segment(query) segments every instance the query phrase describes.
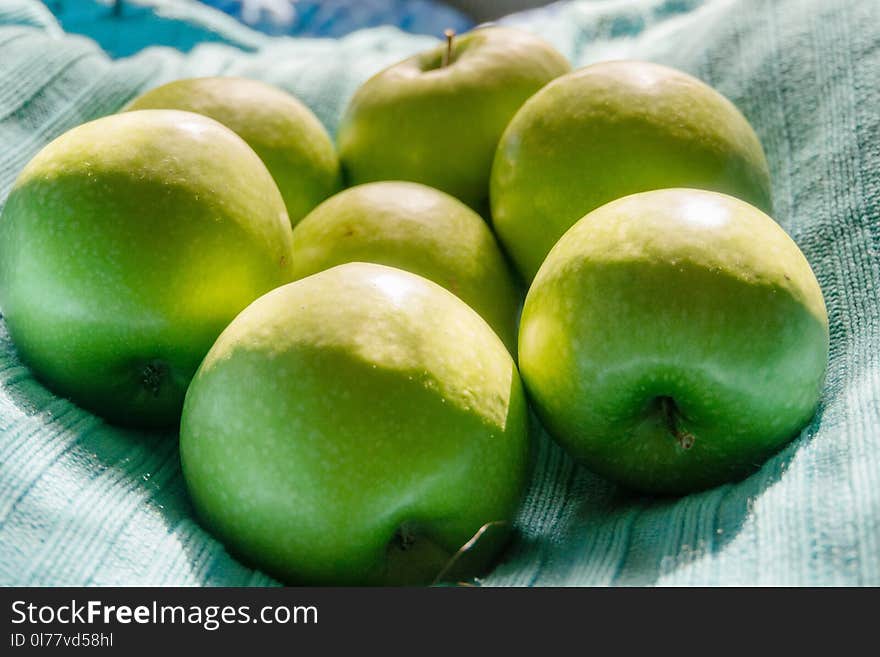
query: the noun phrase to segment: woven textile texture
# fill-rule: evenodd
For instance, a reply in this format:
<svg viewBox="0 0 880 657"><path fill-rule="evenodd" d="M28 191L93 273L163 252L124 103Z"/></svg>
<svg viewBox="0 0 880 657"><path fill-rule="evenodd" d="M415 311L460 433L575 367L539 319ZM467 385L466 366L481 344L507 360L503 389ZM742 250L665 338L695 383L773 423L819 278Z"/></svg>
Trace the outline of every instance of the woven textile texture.
<svg viewBox="0 0 880 657"><path fill-rule="evenodd" d="M805 252L825 293L831 325L830 365L819 412L800 436L749 479L683 498L657 499L633 496L578 467L540 434L534 476L519 518L517 538L483 585L880 585L880 95L880 5L877 1L777 0L595 0L563 3L503 19L543 35L578 66L608 58L640 58L678 67L712 84L741 108L763 141L773 175L775 217ZM43 388L23 366L0 323L0 585L265 585L274 581L236 561L195 522L180 475L175 437L115 429ZM34 0L4 0L0 5L0 203L24 164L48 141L77 124L116 111L141 91L178 77L230 74L259 78L294 92L333 131L352 92L372 73L433 43L433 39L384 27L355 32L337 41L275 38L249 30L223 14L184 0L155 0L143 10L155 13L158 46L114 60L89 38L65 34L45 6Z"/></svg>

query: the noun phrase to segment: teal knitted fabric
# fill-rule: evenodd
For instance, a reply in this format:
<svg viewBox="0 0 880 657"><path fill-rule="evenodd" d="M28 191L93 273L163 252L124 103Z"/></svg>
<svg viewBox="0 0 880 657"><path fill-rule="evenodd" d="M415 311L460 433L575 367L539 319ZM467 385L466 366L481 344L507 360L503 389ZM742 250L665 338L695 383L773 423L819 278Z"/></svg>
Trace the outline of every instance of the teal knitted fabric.
<svg viewBox="0 0 880 657"><path fill-rule="evenodd" d="M504 19L542 35L578 65L609 58L647 59L681 68L712 84L742 108L765 145L773 176L776 218L805 252L825 293L831 325L830 364L820 410L802 434L749 479L683 498L655 499L632 495L578 467L545 437L539 435L535 472L518 521L518 536L483 585L880 585L880 94L880 4L875 0L830 2L826 0L581 0ZM273 580L237 562L195 522L180 475L175 437L115 429L43 388L23 366L0 323L0 585L264 585ZM5 0L0 6L0 200L4 199L20 168L49 140L80 123L115 111L141 91L180 76L232 74L262 79L292 91L333 131L350 95L371 73L432 43L432 39L380 28L355 33L341 40L298 40L263 36L187 0L145 1L136 24L114 24L112 38L126 39L126 30L156 30L153 42L165 45L112 61L92 39L64 34L45 7L34 0ZM111 38L104 24L96 26L96 40Z"/></svg>

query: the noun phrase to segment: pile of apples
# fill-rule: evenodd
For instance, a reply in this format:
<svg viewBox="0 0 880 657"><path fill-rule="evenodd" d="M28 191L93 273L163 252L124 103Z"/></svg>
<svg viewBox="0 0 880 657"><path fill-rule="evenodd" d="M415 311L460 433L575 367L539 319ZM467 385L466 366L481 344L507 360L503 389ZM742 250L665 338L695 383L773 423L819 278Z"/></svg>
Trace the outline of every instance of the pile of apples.
<svg viewBox="0 0 880 657"><path fill-rule="evenodd" d="M20 357L49 388L115 423L144 428L179 427L182 471L198 514L232 552L290 584L420 584L488 564L504 546L530 473L529 408L553 437L584 466L626 487L651 494L682 494L742 478L799 432L816 412L828 356L828 322L822 293L805 256L772 218L769 168L756 134L735 106L707 85L679 71L643 61L604 62L576 70L552 47L527 32L490 26L456 37L374 75L354 94L333 142L315 115L289 94L263 83L232 77L181 80L150 90L118 113L78 126L49 143L20 173L0 217L0 306Z"/></svg>

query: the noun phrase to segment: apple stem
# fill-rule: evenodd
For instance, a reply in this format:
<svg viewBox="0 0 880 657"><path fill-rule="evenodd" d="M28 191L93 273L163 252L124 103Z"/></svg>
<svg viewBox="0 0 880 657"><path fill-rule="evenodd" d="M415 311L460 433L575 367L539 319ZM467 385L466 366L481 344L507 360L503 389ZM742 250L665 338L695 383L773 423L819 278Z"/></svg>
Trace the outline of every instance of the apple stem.
<svg viewBox="0 0 880 657"><path fill-rule="evenodd" d="M450 63L452 56L453 41L456 34L455 30L451 29L447 29L443 32L446 38L446 49L444 52L442 62L442 67L446 67Z"/></svg>
<svg viewBox="0 0 880 657"><path fill-rule="evenodd" d="M694 444L695 440L695 436L689 432L682 430L679 425L680 413L673 399L669 397L661 397L661 404L665 422L669 430L676 439L680 447L685 450L689 450Z"/></svg>

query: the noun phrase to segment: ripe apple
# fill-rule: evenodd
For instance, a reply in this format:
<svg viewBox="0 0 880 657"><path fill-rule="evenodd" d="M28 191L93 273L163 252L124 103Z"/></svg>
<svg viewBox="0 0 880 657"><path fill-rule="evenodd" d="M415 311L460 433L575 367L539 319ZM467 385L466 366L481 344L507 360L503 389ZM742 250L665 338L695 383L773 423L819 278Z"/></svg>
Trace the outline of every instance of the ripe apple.
<svg viewBox="0 0 880 657"><path fill-rule="evenodd" d="M286 582L321 584L418 584L431 582L454 553L487 523L512 519L524 487L528 460L527 409L517 369L503 344L480 316L447 290L415 274L377 264L347 263L281 287L256 300L230 324L207 355L188 391L183 413L180 444L182 468L193 501L204 522L237 554Z"/></svg>
<svg viewBox="0 0 880 657"><path fill-rule="evenodd" d="M628 194L662 188L689 187L729 193L770 213L771 207L769 168L760 143L749 123L734 105L708 85L680 71L647 62L619 61L591 65L554 80L526 102L509 124L499 144L492 171L491 200L493 224L497 235L524 278L530 282L553 245L571 225L595 208Z"/></svg>
<svg viewBox="0 0 880 657"><path fill-rule="evenodd" d="M333 142L318 118L299 100L281 89L256 80L232 77L208 77L177 80L151 90L130 102L126 110L159 109L176 109L202 114L218 121L242 137L261 158L272 175L283 197L291 224L295 226L297 222L322 201L340 189L341 181L339 162Z"/></svg>
<svg viewBox="0 0 880 657"><path fill-rule="evenodd" d="M421 184L409 182L376 182L353 187L330 198L315 209L295 229L293 235L293 268L297 279L346 262L360 261L389 265L421 275L451 291L477 311L503 340L511 352L515 354L518 316L521 295L518 285L491 231L479 215L452 196Z"/></svg>
<svg viewBox="0 0 880 657"><path fill-rule="evenodd" d="M143 426L176 425L189 380L219 333L238 312L259 295L291 280L291 230L280 194L265 166L243 140L214 120L184 111L148 110L105 117L74 128L50 143L34 157L16 180L0 218L0 306L20 356L49 387L85 407L119 423Z"/></svg>
<svg viewBox="0 0 880 657"><path fill-rule="evenodd" d="M551 80L571 69L567 60L544 41L526 32L503 27L485 27L458 37L448 36L449 42L405 60L373 76L358 89L347 108L337 135L340 157L350 185L385 180L407 180L424 183L455 196L478 211L486 211L490 169L498 140L508 122L524 101Z"/></svg>
<svg viewBox="0 0 880 657"><path fill-rule="evenodd" d="M556 439L590 469L637 490L662 493L685 493L741 477L792 438L811 419L821 392L828 354L828 322L822 293L808 262L791 238L765 213L731 196L699 190L671 189L635 194L605 205L580 220L556 244L539 271L525 301L520 332L519 353L523 379L538 414Z"/></svg>

